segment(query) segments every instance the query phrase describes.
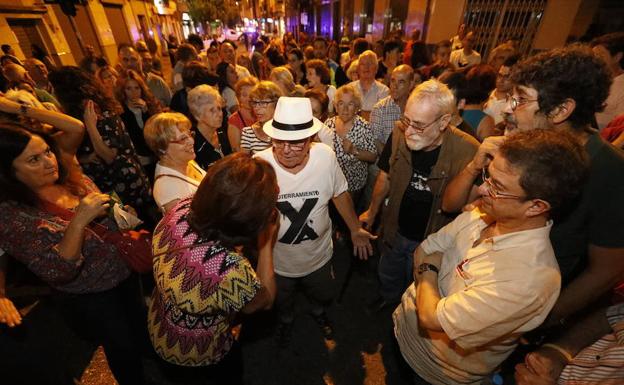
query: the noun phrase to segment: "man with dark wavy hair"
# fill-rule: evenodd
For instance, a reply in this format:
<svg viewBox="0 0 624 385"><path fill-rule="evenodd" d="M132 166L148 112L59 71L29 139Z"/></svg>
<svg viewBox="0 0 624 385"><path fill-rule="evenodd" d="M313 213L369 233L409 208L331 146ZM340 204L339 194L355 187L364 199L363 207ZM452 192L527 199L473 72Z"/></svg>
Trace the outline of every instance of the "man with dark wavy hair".
<svg viewBox="0 0 624 385"><path fill-rule="evenodd" d="M597 57L589 47L575 45L538 54L517 64L512 74L513 92L509 97L506 112L510 115L508 131L542 128L572 133L590 155L591 167L581 197L571 212L556 219L550 236L562 274L564 287L562 293L543 327L561 325L570 316L584 309L604 296L618 283L624 273L624 208L621 202L624 191L624 156L622 152L600 138L596 131L590 127L596 113L602 110L612 79L611 74L604 61ZM483 167L490 163L492 157L497 153L502 137L490 137L483 142L474 158L446 189L443 205L443 209L450 211L459 211L465 203L474 201L477 196L473 184Z"/></svg>

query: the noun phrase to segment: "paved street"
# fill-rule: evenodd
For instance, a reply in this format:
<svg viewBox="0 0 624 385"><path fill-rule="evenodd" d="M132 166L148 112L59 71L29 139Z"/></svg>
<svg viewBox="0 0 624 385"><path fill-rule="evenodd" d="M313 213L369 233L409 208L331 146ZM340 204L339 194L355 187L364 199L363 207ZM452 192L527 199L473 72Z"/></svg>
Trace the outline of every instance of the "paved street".
<svg viewBox="0 0 624 385"><path fill-rule="evenodd" d="M248 318L242 332L245 383L249 385L280 385L284 384L311 385L383 385L401 385L410 383L401 376L398 364L401 360L393 349L391 309L375 314L369 314L366 307L378 289L374 270L378 258L374 258L367 262L355 262L354 270L341 303L334 303L329 310L329 318L334 321L335 340L331 341L324 340L315 322L307 313L306 299L300 298L291 344L285 348L278 348L274 336L275 312L267 312ZM83 374L82 380L85 385L109 385L113 381L100 349L94 356L92 361ZM343 283L351 260L344 246L337 245L334 261L335 272L339 286ZM163 379L153 362L146 361L147 376L154 384L173 385Z"/></svg>

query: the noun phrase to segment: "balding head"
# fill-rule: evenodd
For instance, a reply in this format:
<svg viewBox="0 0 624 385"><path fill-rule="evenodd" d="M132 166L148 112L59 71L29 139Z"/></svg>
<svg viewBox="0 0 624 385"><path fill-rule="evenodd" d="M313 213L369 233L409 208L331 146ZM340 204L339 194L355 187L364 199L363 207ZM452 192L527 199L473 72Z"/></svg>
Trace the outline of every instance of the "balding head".
<svg viewBox="0 0 624 385"><path fill-rule="evenodd" d="M131 69L141 74L142 74L141 60L139 54L135 48L130 45L124 45L120 47L118 53L118 60L121 65L124 69Z"/></svg>
<svg viewBox="0 0 624 385"><path fill-rule="evenodd" d="M28 80L28 75L26 69L22 66L18 64L10 63L12 64L7 64L4 68L4 74L9 81L18 82Z"/></svg>
<svg viewBox="0 0 624 385"><path fill-rule="evenodd" d="M412 67L408 65L400 65L395 67L391 74L390 87L390 94L395 102L400 106L404 104L411 91L417 84L415 81L414 71ZM418 77L419 82L420 84L420 77Z"/></svg>

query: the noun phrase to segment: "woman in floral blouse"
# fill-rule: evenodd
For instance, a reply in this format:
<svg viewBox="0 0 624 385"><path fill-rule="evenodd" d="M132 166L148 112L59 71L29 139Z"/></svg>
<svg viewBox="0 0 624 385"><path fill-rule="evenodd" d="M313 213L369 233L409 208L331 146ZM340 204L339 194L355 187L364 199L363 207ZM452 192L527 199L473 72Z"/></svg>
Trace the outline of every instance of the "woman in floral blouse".
<svg viewBox="0 0 624 385"><path fill-rule="evenodd" d="M91 75L76 67L66 66L48 75L57 96L67 114L84 121L87 133L77 153L78 159L85 174L90 177L103 192L116 191L123 203L134 207L142 219L148 219L155 208L151 195L151 186L137 156L135 149L120 117L122 109L118 102L101 92L102 85Z"/></svg>
<svg viewBox="0 0 624 385"><path fill-rule="evenodd" d="M250 313L271 307L276 293L272 252L278 228L276 205L278 190L275 172L267 162L242 153L237 153L216 162L209 168L194 197L182 199L175 207L168 211L155 230L153 242L155 288L148 313L148 327L151 340L158 355L164 360L163 367L164 373L177 379L200 378L220 384L242 384L241 352L231 332L238 313ZM254 270L249 259L257 255L257 266Z"/></svg>
<svg viewBox="0 0 624 385"><path fill-rule="evenodd" d="M358 89L348 83L337 90L334 103L337 115L324 122L330 131L322 130L319 134L321 141L333 148L335 152L342 170L348 182L350 192L355 203L367 181L367 164L376 161L376 150L373 136L368 122L357 115L361 102L361 96Z"/></svg>

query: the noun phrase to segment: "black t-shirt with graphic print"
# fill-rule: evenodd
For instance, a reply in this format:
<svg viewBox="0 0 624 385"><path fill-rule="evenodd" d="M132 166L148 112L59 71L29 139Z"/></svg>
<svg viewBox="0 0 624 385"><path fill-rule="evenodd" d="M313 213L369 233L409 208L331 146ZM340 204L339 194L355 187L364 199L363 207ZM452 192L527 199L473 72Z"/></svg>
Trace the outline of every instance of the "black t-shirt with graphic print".
<svg viewBox="0 0 624 385"><path fill-rule="evenodd" d="M426 182L439 156L440 146L434 150L426 152L424 151L411 151L413 172L411 180L404 193L400 206L398 222L398 232L403 236L414 241L422 241L425 233L433 200L433 196Z"/></svg>
<svg viewBox="0 0 624 385"><path fill-rule="evenodd" d="M403 195L400 207L398 222L398 232L403 236L411 240L422 242L427 225L433 200L433 196L426 182L429 175L438 158L440 150L440 146L433 150L428 152L422 151L411 151L413 173L410 182ZM386 143L377 163L378 167L386 173L390 173L390 159L392 151L392 133Z"/></svg>

